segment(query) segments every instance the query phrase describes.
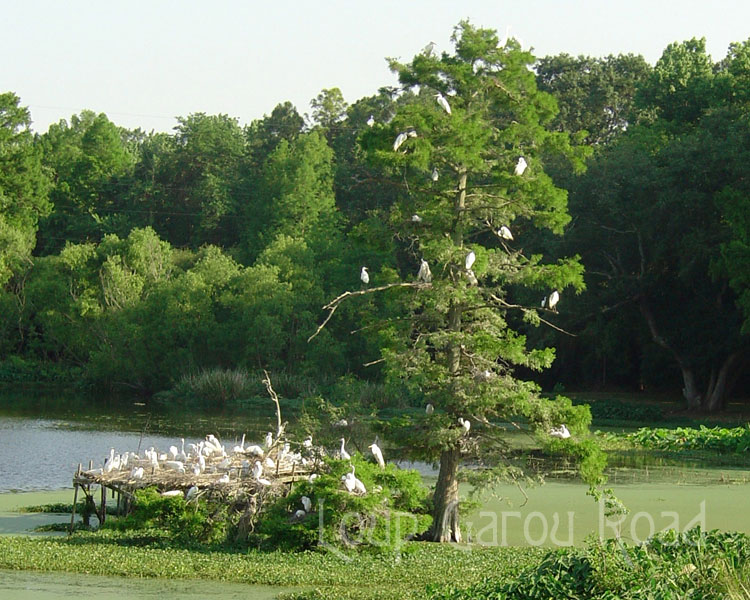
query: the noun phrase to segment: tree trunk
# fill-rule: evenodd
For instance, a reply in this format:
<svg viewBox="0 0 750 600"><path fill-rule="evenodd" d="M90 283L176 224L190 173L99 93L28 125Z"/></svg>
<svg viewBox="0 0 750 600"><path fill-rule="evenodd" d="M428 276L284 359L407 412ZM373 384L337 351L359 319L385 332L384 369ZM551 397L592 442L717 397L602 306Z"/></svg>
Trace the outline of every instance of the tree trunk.
<svg viewBox="0 0 750 600"><path fill-rule="evenodd" d="M736 352L727 357L720 369L717 376L713 378L708 390L707 390L702 408L709 413L717 412L724 408L726 397L730 390L730 383L735 367L740 361L740 353Z"/></svg>
<svg viewBox="0 0 750 600"><path fill-rule="evenodd" d="M460 461L460 449L456 447L442 452L440 462L440 468L434 496L434 510L432 527L428 535L429 541L442 542L450 542L461 543L461 538L458 509L459 505L458 484L457 474Z"/></svg>
<svg viewBox="0 0 750 600"><path fill-rule="evenodd" d="M702 398L698 388L693 370L683 365L681 361L679 362L684 384L682 391L687 403L688 410L693 411L697 411L701 406L701 402Z"/></svg>

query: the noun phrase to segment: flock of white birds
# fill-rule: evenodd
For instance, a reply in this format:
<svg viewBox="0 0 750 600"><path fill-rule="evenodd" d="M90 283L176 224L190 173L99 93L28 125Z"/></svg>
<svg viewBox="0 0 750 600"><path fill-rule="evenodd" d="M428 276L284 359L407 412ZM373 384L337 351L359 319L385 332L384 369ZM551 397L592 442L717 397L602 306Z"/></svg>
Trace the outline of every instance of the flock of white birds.
<svg viewBox="0 0 750 600"><path fill-rule="evenodd" d="M254 444L245 445L245 434L240 442L229 450L211 433L198 443L185 444L185 439L181 438L179 448L173 444L165 454L152 447L140 454L130 451L119 454L112 448L102 467L84 471L80 474L91 482L106 484L115 481L135 486L156 483L177 488L163 491L162 496L182 496L189 501L197 497L201 489L218 487L232 483L253 484L259 488L271 486L277 477L296 473L307 474L308 481L312 482L320 476L316 471L325 452L324 448L314 446L311 435L304 440L297 451L292 450L290 443L275 438L269 431L262 445ZM342 488L353 494L367 494L363 481L355 476L355 468L352 463L351 471L341 478ZM375 441L368 447L380 468L385 469L385 461L376 436ZM303 508L296 511L293 518L300 519L309 513L312 505L308 496L301 498ZM351 460L351 456L346 450L346 439L342 438L336 457L343 460ZM347 426L343 420L335 425Z"/></svg>

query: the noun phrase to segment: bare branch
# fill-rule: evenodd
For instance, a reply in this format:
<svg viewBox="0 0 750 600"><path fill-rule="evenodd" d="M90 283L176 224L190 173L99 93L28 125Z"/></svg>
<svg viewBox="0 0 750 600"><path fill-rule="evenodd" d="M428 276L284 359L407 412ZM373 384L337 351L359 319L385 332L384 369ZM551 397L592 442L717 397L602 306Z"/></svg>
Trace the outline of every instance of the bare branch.
<svg viewBox="0 0 750 600"><path fill-rule="evenodd" d="M327 316L312 335L307 339L308 343L317 336L331 318L338 307L343 301L349 298L386 290L398 287L409 287L419 289L429 288L432 284L420 282L401 282L355 291L346 291L324 306L323 309L329 311Z"/></svg>
<svg viewBox="0 0 750 600"><path fill-rule="evenodd" d="M534 310L538 311L541 310L535 307L533 308L515 304L511 304L495 295L491 293L490 298L501 304L505 308L509 308L525 310ZM541 322L558 331L566 335L573 337L577 337L577 334L573 334L559 327L539 316ZM541 309L556 314L557 312L550 309Z"/></svg>
<svg viewBox="0 0 750 600"><path fill-rule="evenodd" d="M283 432L279 399L277 393L273 390L272 386L268 372L264 369L264 377L263 381L269 394L269 395L274 402L276 406L277 424L277 439L279 439Z"/></svg>
<svg viewBox="0 0 750 600"><path fill-rule="evenodd" d="M383 358L379 359L377 359L377 360L366 363L363 364L363 367L367 367L375 365L381 363L385 362L385 359Z"/></svg>

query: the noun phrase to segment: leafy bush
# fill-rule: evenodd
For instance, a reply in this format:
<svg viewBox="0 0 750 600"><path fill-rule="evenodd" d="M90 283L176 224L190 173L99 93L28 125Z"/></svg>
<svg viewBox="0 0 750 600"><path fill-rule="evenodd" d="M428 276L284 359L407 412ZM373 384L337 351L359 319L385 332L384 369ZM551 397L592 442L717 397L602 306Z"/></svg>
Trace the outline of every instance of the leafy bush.
<svg viewBox="0 0 750 600"><path fill-rule="evenodd" d="M265 512L256 529L255 542L261 546L291 550L311 549L321 543L335 547L380 549L386 551L400 548L407 540L426 530L431 522L427 502L428 490L422 483L421 477L417 471L400 469L389 463L384 470L355 454L350 462L331 459L326 460L328 471L311 482L306 480L297 483L288 496L279 499ZM366 495L356 495L344 490L342 479L351 469L351 463L356 468L355 473L367 490ZM304 508L301 499L304 495L311 499L313 509L301 518L295 518L295 512Z"/></svg>
<svg viewBox="0 0 750 600"><path fill-rule="evenodd" d="M108 521L105 526L120 530L143 530L156 529L166 531L172 539L182 544L191 545L198 543L209 544L225 541L228 525L226 508L220 504L208 502L204 500L194 500L188 503L182 496L162 496L155 487L135 491L133 511L125 518Z"/></svg>
<svg viewBox="0 0 750 600"><path fill-rule="evenodd" d="M37 383L66 384L79 383L82 379L82 368L46 361L40 361L14 356L10 356L4 360L0 361L0 382L7 383Z"/></svg>
<svg viewBox="0 0 750 600"><path fill-rule="evenodd" d="M433 594L433 600L518 600L560 598L582 599L663 600L675 598L700 598L704 600L731 598L737 589L747 598L748 563L750 559L750 538L743 534L714 531L706 533L697 528L680 534L672 530L660 533L642 545L635 547L625 547L619 539L593 543L584 549L554 551L549 553L538 566L526 569L511 581L489 578L477 585Z"/></svg>
<svg viewBox="0 0 750 600"><path fill-rule="evenodd" d="M625 436L629 441L646 448L665 450L709 450L724 453L743 453L750 450L750 425L729 429L717 427L709 428L701 425L699 429L683 427L673 429L659 428L642 428L635 432Z"/></svg>

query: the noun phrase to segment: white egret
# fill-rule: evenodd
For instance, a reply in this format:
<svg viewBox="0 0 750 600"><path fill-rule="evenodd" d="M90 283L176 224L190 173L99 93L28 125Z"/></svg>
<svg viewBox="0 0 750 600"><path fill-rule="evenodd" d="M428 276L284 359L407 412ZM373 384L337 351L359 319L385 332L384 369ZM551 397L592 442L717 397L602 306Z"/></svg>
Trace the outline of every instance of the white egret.
<svg viewBox="0 0 750 600"><path fill-rule="evenodd" d="M313 473L308 476L308 481L309 483L313 483L319 476L319 474L315 473Z"/></svg>
<svg viewBox="0 0 750 600"><path fill-rule="evenodd" d="M367 493L367 491L363 483L360 479L355 476L354 479L354 490L355 492L363 495ZM352 471L352 475L353 473L355 471ZM352 468L354 469L353 465Z"/></svg>
<svg viewBox="0 0 750 600"><path fill-rule="evenodd" d="M425 408L425 411L427 415L430 415L434 413L434 408L433 404L429 403L428 403Z"/></svg>
<svg viewBox="0 0 750 600"><path fill-rule="evenodd" d="M245 442L246 434L243 433L243 435L241 441L239 445L235 445L233 449L233 453L244 453L245 449L244 446Z"/></svg>
<svg viewBox="0 0 750 600"><path fill-rule="evenodd" d="M554 309L554 308L559 301L560 297L560 293L556 290L551 293L547 305L549 309Z"/></svg>
<svg viewBox="0 0 750 600"><path fill-rule="evenodd" d="M228 473L226 473L220 477L217 481L217 483L222 484L227 484L230 482L230 478Z"/></svg>
<svg viewBox="0 0 750 600"><path fill-rule="evenodd" d="M115 449L111 447L109 457L105 461L103 471L106 473L110 473L114 468Z"/></svg>
<svg viewBox="0 0 750 600"><path fill-rule="evenodd" d="M187 491L185 497L188 502L197 496L199 490L197 486L193 485Z"/></svg>
<svg viewBox="0 0 750 600"><path fill-rule="evenodd" d="M464 430L465 434L469 433L471 427L471 423L467 420L466 420L461 417L459 417L458 421L461 426Z"/></svg>
<svg viewBox="0 0 750 600"><path fill-rule="evenodd" d="M335 425L333 426L340 427L347 427L348 425L348 421L345 419L341 419L333 424Z"/></svg>
<svg viewBox="0 0 750 600"><path fill-rule="evenodd" d="M406 140L408 136L406 132L402 132L400 133L399 133L395 140L393 144L393 150L397 152L400 147Z"/></svg>
<svg viewBox="0 0 750 600"><path fill-rule="evenodd" d="M411 217L411 221L414 223L420 223L422 222L422 218L417 214L413 214Z"/></svg>
<svg viewBox="0 0 750 600"><path fill-rule="evenodd" d="M448 102L445 98L441 93L437 93L435 96L438 103L450 116L451 113L451 108Z"/></svg>
<svg viewBox="0 0 750 600"><path fill-rule="evenodd" d="M203 455L199 455L198 458L198 463L197 463L199 467L201 472L205 471L206 465L205 457Z"/></svg>
<svg viewBox="0 0 750 600"><path fill-rule="evenodd" d="M172 445L169 449L169 452L168 452L170 460L177 460L177 456L179 452L176 446Z"/></svg>
<svg viewBox="0 0 750 600"><path fill-rule="evenodd" d="M351 458L350 454L346 451L345 446L345 438L342 437L340 441L341 441L341 445L338 455L339 453L339 458L343 460L350 460Z"/></svg>
<svg viewBox="0 0 750 600"><path fill-rule="evenodd" d="M311 500L310 498L306 496L302 496L301 498L301 502L304 508L305 512L310 512L312 505Z"/></svg>
<svg viewBox="0 0 750 600"><path fill-rule="evenodd" d="M437 182L439 179L439 173L436 167L432 169L431 178L433 182Z"/></svg>
<svg viewBox="0 0 750 600"><path fill-rule="evenodd" d="M368 127L372 127L374 125L375 121L373 115L370 115L366 123L367 123Z"/></svg>
<svg viewBox="0 0 750 600"><path fill-rule="evenodd" d="M193 475L195 476L199 476L202 472L201 468L199 464L196 463L192 465L191 470Z"/></svg>
<svg viewBox="0 0 750 600"><path fill-rule="evenodd" d="M245 448L245 453L250 454L254 456L263 457L265 453L264 452L263 448L257 445L251 445Z"/></svg>
<svg viewBox="0 0 750 600"><path fill-rule="evenodd" d="M255 479L259 479L263 474L263 465L258 461L256 461L253 466L253 475Z"/></svg>
<svg viewBox="0 0 750 600"><path fill-rule="evenodd" d="M478 285L478 280L476 276L472 270L468 268L467 273L467 277L469 281L470 284L474 286Z"/></svg>
<svg viewBox="0 0 750 600"><path fill-rule="evenodd" d="M272 459L270 457L266 457L263 464L270 469L276 469L276 462Z"/></svg>
<svg viewBox="0 0 750 600"><path fill-rule="evenodd" d="M376 461L381 469L385 469L385 463L383 455L381 450L377 443L377 436L376 439L369 447Z"/></svg>
<svg viewBox="0 0 750 600"><path fill-rule="evenodd" d="M267 449L271 447L273 444L273 436L272 432L268 431L265 438L264 444Z"/></svg>
<svg viewBox="0 0 750 600"><path fill-rule="evenodd" d="M185 467L184 462L171 460L164 461L164 467L170 470L183 474L185 473Z"/></svg>
<svg viewBox="0 0 750 600"><path fill-rule="evenodd" d="M134 479L139 480L143 478L144 473L144 469L141 467L133 467L130 474L131 479Z"/></svg>
<svg viewBox="0 0 750 600"><path fill-rule="evenodd" d="M363 266L361 269L360 278L363 284L368 285L370 280L369 275L367 271L367 267Z"/></svg>
<svg viewBox="0 0 750 600"><path fill-rule="evenodd" d="M435 45L435 43L431 41L423 48L422 52L425 56L429 57L432 55Z"/></svg>
<svg viewBox="0 0 750 600"><path fill-rule="evenodd" d="M352 471L341 477L341 479L347 491L351 493L355 491L355 484L354 467L352 464Z"/></svg>
<svg viewBox="0 0 750 600"><path fill-rule="evenodd" d="M541 307L544 308L546 304L547 300L547 296L544 296L541 302Z"/></svg>
<svg viewBox="0 0 750 600"><path fill-rule="evenodd" d="M167 453L162 453L158 454L158 460L161 461L165 461L169 459L169 457Z"/></svg>
<svg viewBox="0 0 750 600"><path fill-rule="evenodd" d="M303 447L310 449L312 448L312 436L308 435L304 441L303 442Z"/></svg>
<svg viewBox="0 0 750 600"><path fill-rule="evenodd" d="M185 439L181 437L181 447L179 452L177 456L177 459L182 461L185 462L188 460L188 455L185 451Z"/></svg>
<svg viewBox="0 0 750 600"><path fill-rule="evenodd" d="M562 439L566 439L571 437L571 434L565 424L561 424L559 428L552 428L548 431L550 436Z"/></svg>
<svg viewBox="0 0 750 600"><path fill-rule="evenodd" d="M498 231L497 234L502 238L506 240L510 240L512 241L514 239L512 233L508 227L503 225Z"/></svg>
<svg viewBox="0 0 750 600"><path fill-rule="evenodd" d="M417 279L425 283L431 283L432 275L428 263L423 259L421 259L420 267L417 275Z"/></svg>
<svg viewBox="0 0 750 600"><path fill-rule="evenodd" d="M413 138L419 137L416 131L414 130L410 130L407 132L407 136Z"/></svg>
<svg viewBox="0 0 750 600"><path fill-rule="evenodd" d="M472 249L467 255L465 259L465 267L467 271L470 270L474 263L476 259L476 255Z"/></svg>
<svg viewBox="0 0 750 600"><path fill-rule="evenodd" d="M298 521L304 519L307 513L303 510L300 509L296 510L292 518L293 520Z"/></svg>
<svg viewBox="0 0 750 600"><path fill-rule="evenodd" d="M524 157L519 157L516 165L514 169L514 174L518 176L522 175L528 166L528 165Z"/></svg>
<svg viewBox="0 0 750 600"><path fill-rule="evenodd" d="M173 497L182 496L183 494L184 493L180 490L171 490L163 492L160 495L164 497Z"/></svg>

